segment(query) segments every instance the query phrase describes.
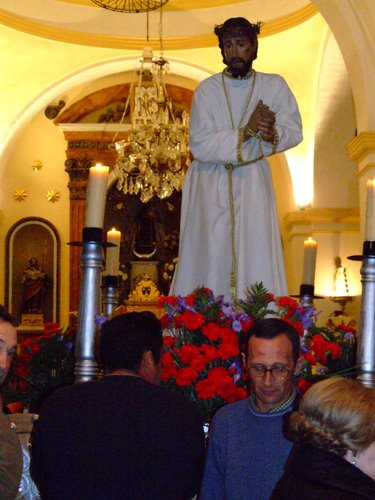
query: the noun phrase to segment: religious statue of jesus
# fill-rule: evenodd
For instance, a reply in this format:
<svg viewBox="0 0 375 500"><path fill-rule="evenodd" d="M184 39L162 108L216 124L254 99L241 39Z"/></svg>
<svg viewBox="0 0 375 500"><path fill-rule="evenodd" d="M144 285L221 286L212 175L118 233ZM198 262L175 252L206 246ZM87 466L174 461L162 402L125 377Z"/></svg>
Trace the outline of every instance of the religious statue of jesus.
<svg viewBox="0 0 375 500"><path fill-rule="evenodd" d="M268 290L276 295L287 295L287 287L275 199L270 169L267 157L296 146L302 139L301 117L294 96L283 78L275 74L267 74L255 71L251 66L257 55L260 23L254 24L241 17L229 19L214 29L226 67L222 73L213 75L201 82L195 91L192 104L190 127L190 147L194 160L188 170L184 181L181 214L179 260L170 291L171 295L187 295L198 286L206 286L229 299L243 298L247 287L260 280Z"/></svg>

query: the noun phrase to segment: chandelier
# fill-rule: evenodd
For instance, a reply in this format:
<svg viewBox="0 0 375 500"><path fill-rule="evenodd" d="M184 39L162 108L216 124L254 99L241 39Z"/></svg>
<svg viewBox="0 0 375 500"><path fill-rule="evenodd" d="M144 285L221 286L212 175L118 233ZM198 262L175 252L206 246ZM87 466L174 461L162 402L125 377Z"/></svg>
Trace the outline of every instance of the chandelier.
<svg viewBox="0 0 375 500"><path fill-rule="evenodd" d="M147 43L149 39L149 11L160 7L159 30L160 54L159 58L153 57L152 47L145 47L142 56L139 60L140 66L136 71L137 77L131 84L120 122L121 127L130 109L131 115L131 124L126 126L127 140L116 140L120 130L116 132L109 147L116 150L114 174L118 180L117 188L127 194L139 195L142 202L146 203L155 195L162 199L171 196L174 190L181 190L185 172L190 163L188 130L189 126L189 114L184 110L178 114L174 110L172 100L168 95L164 77L169 68L168 62L163 56L163 34L162 25L163 11L162 7L169 0L91 0L102 7L121 12L147 12Z"/></svg>
<svg viewBox="0 0 375 500"><path fill-rule="evenodd" d="M119 12L130 13L148 12L152 10L155 10L161 7L169 1L167 0L92 0L92 2L106 9Z"/></svg>
<svg viewBox="0 0 375 500"><path fill-rule="evenodd" d="M139 194L141 201L146 203L155 195L162 199L171 196L174 190L181 190L185 171L190 162L189 155L188 135L189 115L185 110L177 117L174 111L172 102L168 95L164 80L164 76L168 68L168 63L163 57L155 58L150 47L145 47L141 58L138 81L136 85L132 84L123 114L125 116L129 107L130 98L133 98L132 122L128 132L128 140L113 141L117 154L114 172L118 180L117 188L127 194Z"/></svg>

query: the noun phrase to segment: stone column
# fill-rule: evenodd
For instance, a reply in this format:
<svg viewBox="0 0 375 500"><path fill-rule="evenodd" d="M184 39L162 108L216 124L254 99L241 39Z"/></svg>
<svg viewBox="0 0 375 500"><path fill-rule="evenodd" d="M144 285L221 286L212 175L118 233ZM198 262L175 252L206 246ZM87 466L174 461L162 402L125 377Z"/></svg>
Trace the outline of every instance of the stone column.
<svg viewBox="0 0 375 500"><path fill-rule="evenodd" d="M84 225L86 202L86 195L89 170L93 161L89 158L68 158L65 163L65 170L69 175L69 179L68 187L70 191L70 242L81 241L82 237L82 229ZM74 246L70 246L70 288L69 311L78 311L79 301L79 294L81 278L81 269L80 265L81 247Z"/></svg>

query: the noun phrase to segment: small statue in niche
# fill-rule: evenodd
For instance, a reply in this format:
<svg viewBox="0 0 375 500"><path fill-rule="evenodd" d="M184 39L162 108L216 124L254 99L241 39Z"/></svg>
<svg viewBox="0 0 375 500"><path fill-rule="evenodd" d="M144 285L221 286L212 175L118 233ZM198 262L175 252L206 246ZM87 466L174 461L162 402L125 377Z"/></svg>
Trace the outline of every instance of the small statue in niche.
<svg viewBox="0 0 375 500"><path fill-rule="evenodd" d="M38 259L34 258L30 258L28 267L23 271L22 280L23 287L22 306L22 313L42 313L42 309L46 290L46 281L47 277L42 268L39 267Z"/></svg>
<svg viewBox="0 0 375 500"><path fill-rule="evenodd" d="M135 227L132 244L132 250L134 255L141 260L147 260L153 257L157 258L161 257L160 253L163 253L163 248L164 232L157 213L152 204L148 204L143 206L137 215L135 222Z"/></svg>

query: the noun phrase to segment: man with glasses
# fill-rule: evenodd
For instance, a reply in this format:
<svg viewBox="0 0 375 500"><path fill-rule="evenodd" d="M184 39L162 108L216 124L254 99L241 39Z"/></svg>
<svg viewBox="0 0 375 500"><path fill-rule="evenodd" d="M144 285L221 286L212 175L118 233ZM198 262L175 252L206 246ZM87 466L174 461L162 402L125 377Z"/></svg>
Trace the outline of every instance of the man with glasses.
<svg viewBox="0 0 375 500"><path fill-rule="evenodd" d="M282 473L284 464L293 445L284 435L285 420L298 404L298 395L292 379L300 370L298 360L300 344L300 338L294 327L281 319L267 318L257 322L249 330L246 344L245 365L250 377L252 392L250 397L224 407L213 418L208 455L201 493L201 500L219 499L244 500L265 500L269 498L274 487Z"/></svg>

